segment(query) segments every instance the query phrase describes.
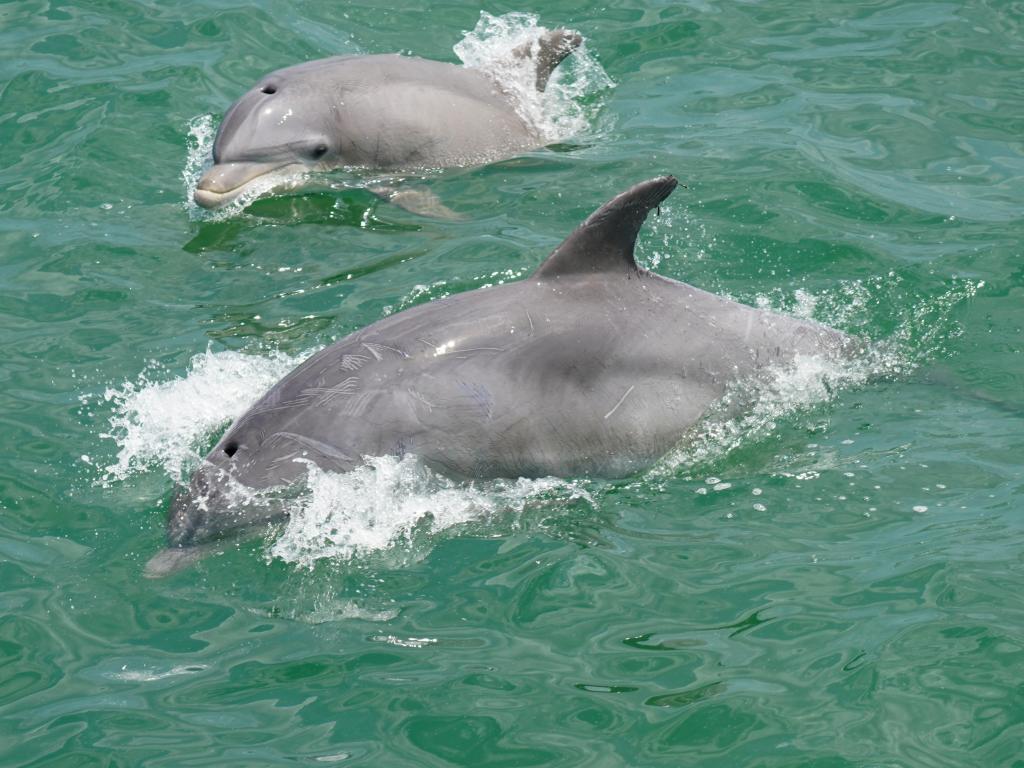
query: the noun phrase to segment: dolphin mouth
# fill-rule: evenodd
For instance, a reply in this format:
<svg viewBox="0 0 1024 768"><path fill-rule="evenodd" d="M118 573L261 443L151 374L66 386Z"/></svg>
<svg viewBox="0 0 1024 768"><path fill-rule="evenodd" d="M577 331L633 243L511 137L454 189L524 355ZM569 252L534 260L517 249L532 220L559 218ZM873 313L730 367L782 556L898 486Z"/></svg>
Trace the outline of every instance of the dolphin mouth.
<svg viewBox="0 0 1024 768"><path fill-rule="evenodd" d="M216 209L224 206L241 196L256 181L276 171L294 164L290 162L280 163L232 162L216 164L201 177L193 194L194 201L200 206L207 209Z"/></svg>

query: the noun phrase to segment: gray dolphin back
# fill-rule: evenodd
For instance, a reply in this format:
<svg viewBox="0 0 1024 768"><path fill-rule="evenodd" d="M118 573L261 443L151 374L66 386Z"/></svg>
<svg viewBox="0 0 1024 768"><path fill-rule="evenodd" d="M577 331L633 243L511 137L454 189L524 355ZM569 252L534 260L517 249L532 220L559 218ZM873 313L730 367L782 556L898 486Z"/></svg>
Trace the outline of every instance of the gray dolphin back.
<svg viewBox="0 0 1024 768"><path fill-rule="evenodd" d="M639 268L633 253L642 222L677 186L668 175L638 184L601 207L561 243L530 277L514 283L457 294L388 316L324 349L293 370L233 424L171 506L167 542L173 547L190 547L267 521L281 511L230 504L232 485L255 489L286 485L303 477L309 462L331 472L349 471L369 456L414 454L436 470L455 477L624 476L646 468L686 435L729 386L802 355L840 357L850 351L850 340L839 332L816 323L747 306Z"/></svg>

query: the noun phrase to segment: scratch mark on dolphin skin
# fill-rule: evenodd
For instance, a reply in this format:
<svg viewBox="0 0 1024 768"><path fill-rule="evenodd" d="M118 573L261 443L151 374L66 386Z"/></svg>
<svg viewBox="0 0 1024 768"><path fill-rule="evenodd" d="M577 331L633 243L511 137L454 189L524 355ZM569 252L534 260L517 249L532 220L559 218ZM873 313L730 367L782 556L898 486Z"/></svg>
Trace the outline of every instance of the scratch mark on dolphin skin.
<svg viewBox="0 0 1024 768"><path fill-rule="evenodd" d="M379 361L383 360L382 350L385 350L393 352L401 357L406 358L409 356L401 350L378 343L373 343L363 342L362 345L365 348Z"/></svg>
<svg viewBox="0 0 1024 768"><path fill-rule="evenodd" d="M273 470L278 468L283 465L291 462L295 459L301 457L299 451L293 451L274 458L268 465L268 469Z"/></svg>
<svg viewBox="0 0 1024 768"><path fill-rule="evenodd" d="M426 397L414 389L408 388L407 393L414 399L421 403L428 408L428 410L432 411L435 405L425 398Z"/></svg>
<svg viewBox="0 0 1024 768"><path fill-rule="evenodd" d="M256 406L241 418L236 424L236 429L257 417L265 414L306 405L312 400L312 396L303 394L293 399L276 404L262 406Z"/></svg>
<svg viewBox="0 0 1024 768"><path fill-rule="evenodd" d="M607 419L615 413L615 412L622 404L633 390L635 387L635 385L631 385L622 396L613 408L609 412L605 414L604 419Z"/></svg>
<svg viewBox="0 0 1024 768"><path fill-rule="evenodd" d="M463 381L459 381L458 385L459 389L471 398L476 406L482 411L485 418L489 420L493 418L494 399L490 392L484 385Z"/></svg>
<svg viewBox="0 0 1024 768"><path fill-rule="evenodd" d="M344 354L341 358L339 365L343 370L355 371L360 369L365 363L369 361L369 357L357 354Z"/></svg>
<svg viewBox="0 0 1024 768"><path fill-rule="evenodd" d="M530 327L531 335L534 331L534 324L531 316L529 312L530 311L526 311L526 315L530 325Z"/></svg>
<svg viewBox="0 0 1024 768"><path fill-rule="evenodd" d="M369 392L362 392L351 398L346 404L343 412L350 416L360 416L374 400L375 395Z"/></svg>
<svg viewBox="0 0 1024 768"><path fill-rule="evenodd" d="M360 380L356 377L349 377L334 387L313 387L305 389L303 393L309 393L315 395L322 395L317 404L325 404L339 396L348 396L354 394L358 389Z"/></svg>
<svg viewBox="0 0 1024 768"><path fill-rule="evenodd" d="M277 432L272 438L288 440L315 452L321 456L336 462L338 466L350 465L354 463L354 459L335 447L310 437L291 432Z"/></svg>

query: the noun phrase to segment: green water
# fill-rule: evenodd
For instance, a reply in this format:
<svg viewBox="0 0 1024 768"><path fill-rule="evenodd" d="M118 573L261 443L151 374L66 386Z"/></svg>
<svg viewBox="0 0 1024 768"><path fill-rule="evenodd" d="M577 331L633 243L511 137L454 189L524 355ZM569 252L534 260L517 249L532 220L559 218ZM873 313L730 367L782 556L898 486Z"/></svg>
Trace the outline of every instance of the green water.
<svg viewBox="0 0 1024 768"><path fill-rule="evenodd" d="M7 766L1024 766L1024 266L1024 88L1024 7L1015 2L648 2L544 4L541 23L576 27L616 87L583 95L589 127L552 150L424 181L463 221L420 219L357 189L259 201L244 213L213 221L184 204L191 125L222 111L265 70L338 52L406 52L454 62L452 47L479 19L472 3L218 3L42 2L0 3L0 764ZM873 340L888 356L871 378L799 408L708 437L655 472L620 485L478 491L496 503L467 503L430 524L437 489L412 480L418 511L398 512L399 541L318 549L313 532L300 559L279 546L289 530L246 542L162 582L141 579L143 564L161 546L163 516L178 473L217 437L231 409L273 380L275 354L293 360L402 306L525 274L599 203L638 180L669 171L685 183L640 236L641 260L662 273L747 302L807 313ZM491 13L538 10L499 3Z"/></svg>

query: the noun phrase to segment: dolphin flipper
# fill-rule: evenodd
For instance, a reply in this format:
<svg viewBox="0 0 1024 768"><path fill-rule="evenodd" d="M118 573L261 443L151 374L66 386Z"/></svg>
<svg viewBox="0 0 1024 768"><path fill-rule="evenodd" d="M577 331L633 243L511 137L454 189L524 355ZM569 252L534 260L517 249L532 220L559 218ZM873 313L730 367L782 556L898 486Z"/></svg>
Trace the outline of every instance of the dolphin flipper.
<svg viewBox="0 0 1024 768"><path fill-rule="evenodd" d="M438 196L429 190L422 188L399 188L383 185L376 185L367 189L380 198L416 215L445 220L461 220L465 217L444 205Z"/></svg>
<svg viewBox="0 0 1024 768"><path fill-rule="evenodd" d="M184 547L168 547L155 554L146 564L143 572L144 578L155 579L163 578L186 568L209 552L213 551L214 547L207 545Z"/></svg>
<svg viewBox="0 0 1024 768"><path fill-rule="evenodd" d="M535 86L538 91L543 92L554 69L570 54L582 44L582 36L577 33L563 29L558 29L545 33L536 41L518 46L512 52L518 58L535 60L536 77Z"/></svg>

